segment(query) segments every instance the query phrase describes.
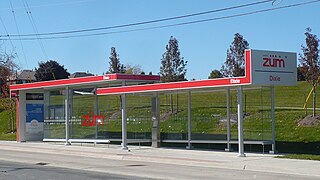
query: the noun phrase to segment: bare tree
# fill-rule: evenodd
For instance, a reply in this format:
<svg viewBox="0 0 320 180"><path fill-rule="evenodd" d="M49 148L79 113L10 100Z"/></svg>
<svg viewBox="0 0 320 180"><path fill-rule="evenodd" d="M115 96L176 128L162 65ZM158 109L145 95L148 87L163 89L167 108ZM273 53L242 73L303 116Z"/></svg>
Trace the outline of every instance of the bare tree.
<svg viewBox="0 0 320 180"><path fill-rule="evenodd" d="M19 68L17 64L15 64L14 59L15 57L13 52L9 54L5 52L3 52L0 44L0 98L0 103L2 106L0 109L10 109L11 113L11 132L15 132L14 121L14 102L13 100L8 98L10 96L9 91L9 86L13 78L15 73L18 69Z"/></svg>
<svg viewBox="0 0 320 180"><path fill-rule="evenodd" d="M9 85L12 80L13 80L15 72L17 71L18 67L18 66L14 61L14 57L13 53L9 54L5 53L1 53L0 56L0 91L1 97L9 97Z"/></svg>
<svg viewBox="0 0 320 180"><path fill-rule="evenodd" d="M300 66L304 69L305 69L306 74L305 75L307 81L312 85L313 89L313 116L315 116L316 112L315 113L316 107L316 87L318 83L319 79L319 40L316 35L311 33L312 32L311 28L307 28L305 33L306 39L305 38L306 46L302 45L301 44L302 54L299 54L299 56Z"/></svg>

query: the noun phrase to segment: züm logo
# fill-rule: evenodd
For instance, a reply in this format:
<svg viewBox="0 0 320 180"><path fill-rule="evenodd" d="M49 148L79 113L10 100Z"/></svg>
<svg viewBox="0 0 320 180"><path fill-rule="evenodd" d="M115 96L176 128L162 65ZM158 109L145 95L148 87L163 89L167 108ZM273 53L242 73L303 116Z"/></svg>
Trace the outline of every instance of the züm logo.
<svg viewBox="0 0 320 180"><path fill-rule="evenodd" d="M102 115L94 115L93 113L89 113L89 114L82 115L82 126L89 126L104 125L104 116Z"/></svg>
<svg viewBox="0 0 320 180"><path fill-rule="evenodd" d="M280 67L285 68L285 63L284 59L274 58L263 58L263 62L264 60L263 65L265 67Z"/></svg>

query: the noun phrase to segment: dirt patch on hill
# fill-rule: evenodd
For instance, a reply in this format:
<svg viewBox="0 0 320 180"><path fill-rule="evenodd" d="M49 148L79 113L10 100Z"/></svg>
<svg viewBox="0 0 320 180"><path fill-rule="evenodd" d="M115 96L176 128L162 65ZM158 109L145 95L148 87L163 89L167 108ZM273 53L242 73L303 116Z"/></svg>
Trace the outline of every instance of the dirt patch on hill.
<svg viewBox="0 0 320 180"><path fill-rule="evenodd" d="M110 117L110 119L116 119L120 117L122 113L121 109L120 111L117 111L113 113Z"/></svg>
<svg viewBox="0 0 320 180"><path fill-rule="evenodd" d="M167 120L168 119L172 116L178 114L178 112L181 112L181 110L177 111L179 110L172 110L174 111L168 110L170 111L167 111L161 114L160 116L160 120L163 121Z"/></svg>
<svg viewBox="0 0 320 180"><path fill-rule="evenodd" d="M312 127L317 126L320 122L320 115L317 115L315 116L310 115L305 117L304 118L299 120L298 123L299 126L306 127Z"/></svg>

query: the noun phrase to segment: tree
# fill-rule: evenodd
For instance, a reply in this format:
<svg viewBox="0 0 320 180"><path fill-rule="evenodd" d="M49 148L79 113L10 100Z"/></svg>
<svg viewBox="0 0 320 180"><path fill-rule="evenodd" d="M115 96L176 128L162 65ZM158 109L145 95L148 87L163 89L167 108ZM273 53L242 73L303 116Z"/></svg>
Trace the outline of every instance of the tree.
<svg viewBox="0 0 320 180"><path fill-rule="evenodd" d="M222 76L221 72L219 70L215 69L213 70L212 70L208 78L210 79L221 78Z"/></svg>
<svg viewBox="0 0 320 180"><path fill-rule="evenodd" d="M161 81L164 82L169 82L182 81L186 80L185 76L187 71L186 67L187 65L187 61L185 61L183 57L180 57L180 53L179 46L177 39L171 36L167 46L166 44L166 52L162 55L160 71Z"/></svg>
<svg viewBox="0 0 320 180"><path fill-rule="evenodd" d="M307 69L299 65L297 68L297 80L300 81L305 81L306 80L306 76L305 75L307 70L305 70Z"/></svg>
<svg viewBox="0 0 320 180"><path fill-rule="evenodd" d="M245 40L241 34L237 33L234 35L234 39L232 43L227 51L227 55L225 63L222 65L221 70L220 70L224 78L225 77L233 77L244 76L245 74L245 62L244 55L245 49L249 49L249 43Z"/></svg>
<svg viewBox="0 0 320 180"><path fill-rule="evenodd" d="M124 65L120 63L120 59L119 56L116 51L115 47L111 47L111 51L109 59L110 60L109 63L109 71L108 69L107 73L125 73L126 71L126 69Z"/></svg>
<svg viewBox="0 0 320 180"><path fill-rule="evenodd" d="M315 116L316 104L316 87L318 83L319 77L319 40L316 35L311 33L312 32L311 28L307 28L305 33L306 39L305 38L306 46L302 45L301 46L303 53L299 55L300 66L305 69L306 74L305 75L307 81L312 85L313 93L313 116Z"/></svg>
<svg viewBox="0 0 320 180"><path fill-rule="evenodd" d="M39 67L37 68L35 68L35 76L38 82L39 81L44 81L60 79L67 79L70 74L71 73L67 72L67 68L66 70L62 64L62 66L57 62L53 60L50 60L46 62L40 62L38 63Z"/></svg>
<svg viewBox="0 0 320 180"><path fill-rule="evenodd" d="M126 71L125 74L140 74L144 73L141 67L141 65L135 65L127 64L125 67Z"/></svg>
<svg viewBox="0 0 320 180"><path fill-rule="evenodd" d="M0 54L0 96L6 98L4 97L9 97L9 87L10 81L13 77L14 79L14 72L16 72L18 68L18 65L13 62L14 58L15 58L13 54L14 53L8 54L4 52Z"/></svg>

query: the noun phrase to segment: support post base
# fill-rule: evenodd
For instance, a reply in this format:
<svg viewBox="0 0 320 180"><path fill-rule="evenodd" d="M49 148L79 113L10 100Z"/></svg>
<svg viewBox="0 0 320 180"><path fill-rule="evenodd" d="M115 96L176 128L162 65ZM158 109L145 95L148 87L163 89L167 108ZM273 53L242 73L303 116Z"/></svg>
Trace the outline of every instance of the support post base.
<svg viewBox="0 0 320 180"><path fill-rule="evenodd" d="M278 154L278 151L274 150L276 151L269 151L269 154Z"/></svg>
<svg viewBox="0 0 320 180"><path fill-rule="evenodd" d="M246 157L246 155L244 154L238 154L237 157Z"/></svg>
<svg viewBox="0 0 320 180"><path fill-rule="evenodd" d="M126 146L122 146L122 148L120 149L124 150L128 150L128 147Z"/></svg>

